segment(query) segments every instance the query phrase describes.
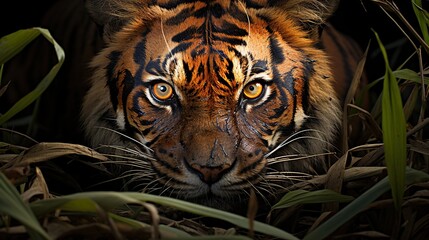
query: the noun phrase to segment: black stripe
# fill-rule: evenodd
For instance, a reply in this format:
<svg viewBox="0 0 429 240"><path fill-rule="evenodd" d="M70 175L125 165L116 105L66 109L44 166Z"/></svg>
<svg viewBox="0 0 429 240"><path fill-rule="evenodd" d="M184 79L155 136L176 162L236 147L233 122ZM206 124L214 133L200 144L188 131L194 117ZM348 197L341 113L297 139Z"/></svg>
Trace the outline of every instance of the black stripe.
<svg viewBox="0 0 429 240"><path fill-rule="evenodd" d="M309 102L309 80L312 76L314 73L314 66L315 60L309 59L305 60L303 60L302 63L304 67L304 72L303 76L304 86L302 90L302 102L303 108L305 113L307 113Z"/></svg>
<svg viewBox="0 0 429 240"><path fill-rule="evenodd" d="M270 125L271 124L266 123L266 121L265 120L257 119L256 119L253 121L263 127L262 128L261 131L266 135L272 135L273 130L271 129L270 128L270 127L277 126L278 124L277 122Z"/></svg>
<svg viewBox="0 0 429 240"><path fill-rule="evenodd" d="M177 14L174 16L166 20L165 23L167 25L177 25L182 23L188 18L191 16L195 8L193 7L195 6L191 6L191 7L183 9Z"/></svg>
<svg viewBox="0 0 429 240"><path fill-rule="evenodd" d="M158 58L154 60L150 60L147 64L145 68L145 71L148 73L153 75L160 76L164 75L164 72L162 68L161 63L159 58Z"/></svg>
<svg viewBox="0 0 429 240"><path fill-rule="evenodd" d="M276 64L281 64L285 59L285 57L283 53L283 50L280 45L277 39L272 35L270 37L270 49L271 57L272 61Z"/></svg>
<svg viewBox="0 0 429 240"><path fill-rule="evenodd" d="M182 4L189 3L193 3L196 1L194 0L170 0L163 4L155 0L155 1L151 2L154 4L152 5L157 5L163 8L170 10L177 7L178 6Z"/></svg>
<svg viewBox="0 0 429 240"><path fill-rule="evenodd" d="M134 50L134 54L133 56L134 62L141 65L144 64L145 60L146 52L146 40L144 36L141 41L137 44Z"/></svg>
<svg viewBox="0 0 429 240"><path fill-rule="evenodd" d="M289 101L288 97L283 90L283 89L287 89L287 81L288 81L292 80L292 84L294 80L292 79L282 79L282 77L279 73L278 69L274 66L272 66L273 77L273 81L277 86L277 88L276 88L280 94L280 96L279 97L282 102L281 106L287 106L290 104ZM272 119L280 117L280 115L286 110L280 107L274 110L277 113L273 116L270 116L269 119Z"/></svg>
<svg viewBox="0 0 429 240"><path fill-rule="evenodd" d="M118 100L117 98L119 91L117 86L118 78L113 76L117 63L121 55L121 53L117 51L114 51L109 54L108 58L110 61L106 68L107 85L109 86L110 94L110 99L113 107L115 111L117 110Z"/></svg>
<svg viewBox="0 0 429 240"><path fill-rule="evenodd" d="M242 11L243 10L236 5L237 4L232 4L229 9L229 14L235 19L241 22L248 23L250 21L251 24L252 22L250 18L246 13Z"/></svg>
<svg viewBox="0 0 429 240"><path fill-rule="evenodd" d="M192 44L193 43L189 42L187 43L182 43L178 45L170 51L169 56L170 57L174 56L175 54L179 52L183 52L187 50Z"/></svg>
<svg viewBox="0 0 429 240"><path fill-rule="evenodd" d="M145 50L146 44L146 40L144 37L141 42L138 43L134 50L134 54L133 59L134 57L134 62L139 65L139 67L135 74L136 79L141 79L142 77L142 73L144 68L146 55L146 48Z"/></svg>
<svg viewBox="0 0 429 240"><path fill-rule="evenodd" d="M181 42L193 39L199 37L197 36L201 34L198 33L198 28L194 26L190 26L192 27L189 27L183 31L179 33L172 37L172 41L180 43Z"/></svg>
<svg viewBox="0 0 429 240"><path fill-rule="evenodd" d="M248 35L248 32L245 30L232 23L225 21L223 21L220 27L214 27L214 32L218 33L222 33L228 35L230 35L234 37L243 37Z"/></svg>
<svg viewBox="0 0 429 240"><path fill-rule="evenodd" d="M251 164L241 169L239 172L240 176L241 174L245 174L249 172L252 173L256 167L257 166L265 159L262 155L258 160Z"/></svg>
<svg viewBox="0 0 429 240"><path fill-rule="evenodd" d="M122 73L126 75L125 76L123 82L122 100L124 112L125 112L125 117L127 114L126 115L127 107L126 109L127 99L132 90L134 89L135 85L134 86L135 81L134 78L131 73L128 69L124 69ZM128 124L128 121L126 117L125 118L125 119Z"/></svg>
<svg viewBox="0 0 429 240"><path fill-rule="evenodd" d="M229 80L224 79L220 74L221 71L218 65L216 63L214 66L215 73L218 80L218 83L228 88L229 89L231 89L231 87L228 81Z"/></svg>
<svg viewBox="0 0 429 240"><path fill-rule="evenodd" d="M227 71L226 75L227 79L229 82L229 84L235 80L235 77L233 73L233 67L234 69L233 62L230 60L232 59L226 58L227 64Z"/></svg>
<svg viewBox="0 0 429 240"><path fill-rule="evenodd" d="M189 83L191 82L193 77L192 76L192 71L189 67L189 64L186 62L182 60L183 68L184 71L186 76L186 82Z"/></svg>
<svg viewBox="0 0 429 240"><path fill-rule="evenodd" d="M181 172L179 167L176 167L163 160L158 156L157 156L156 152L154 153L157 160L156 162L169 170L175 172L179 173Z"/></svg>
<svg viewBox="0 0 429 240"><path fill-rule="evenodd" d="M162 63L163 69L168 69L167 63L170 59L174 57L176 53L180 52L185 51L192 45L192 42L188 42L186 43L182 43L178 45L169 52L167 56Z"/></svg>
<svg viewBox="0 0 429 240"><path fill-rule="evenodd" d="M211 6L210 11L211 15L215 17L216 18L221 18L225 13L224 9L223 9L219 3L216 3Z"/></svg>
<svg viewBox="0 0 429 240"><path fill-rule="evenodd" d="M267 71L268 71L268 65L267 61L263 60L256 60L256 61L253 65L251 69L250 76Z"/></svg>
<svg viewBox="0 0 429 240"><path fill-rule="evenodd" d="M286 88L293 97L295 94L295 88L294 90L295 82L295 77L294 79L293 74L294 68L289 71L290 72L285 73L283 78L282 85L282 86Z"/></svg>
<svg viewBox="0 0 429 240"><path fill-rule="evenodd" d="M207 13L208 9L207 7L208 6L204 7L195 11L193 15L195 18L199 18L198 19L207 17Z"/></svg>
<svg viewBox="0 0 429 240"><path fill-rule="evenodd" d="M191 52L191 56L194 60L197 56L201 55L204 55L206 51L206 48L204 48L196 47L198 48L194 48Z"/></svg>
<svg viewBox="0 0 429 240"><path fill-rule="evenodd" d="M133 98L133 102L132 109L129 109L132 111L138 114L139 117L143 116L145 113L141 107L140 107L139 103L139 99L146 95L142 92L139 93L134 95Z"/></svg>
<svg viewBox="0 0 429 240"><path fill-rule="evenodd" d="M255 1L249 0L244 1L246 2L246 7L251 8L259 9L265 7L263 4L260 4Z"/></svg>

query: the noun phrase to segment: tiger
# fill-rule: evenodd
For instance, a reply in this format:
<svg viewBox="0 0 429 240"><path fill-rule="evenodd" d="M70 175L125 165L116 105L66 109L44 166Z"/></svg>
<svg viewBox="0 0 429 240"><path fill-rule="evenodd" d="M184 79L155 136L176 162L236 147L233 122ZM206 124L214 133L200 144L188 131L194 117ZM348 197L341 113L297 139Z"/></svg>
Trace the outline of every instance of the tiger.
<svg viewBox="0 0 429 240"><path fill-rule="evenodd" d="M88 144L117 157L115 164L118 175L128 176L128 183L134 183L138 191L156 193L222 209L233 209L248 201L251 190L266 201L290 184L290 179L316 174L326 169L325 153L333 149L335 140L339 134L342 102L352 77L344 73L343 68L353 73L358 57L345 61L344 56L332 57L339 52L357 52L356 48L332 44L332 37L337 42L344 37L328 24L328 18L334 14L340 1L335 0L154 0L86 0L86 7L94 22L101 28L105 46L91 61L90 66L93 73L90 79L90 87L83 100L81 115L82 124ZM130 152L135 158L119 157Z"/></svg>

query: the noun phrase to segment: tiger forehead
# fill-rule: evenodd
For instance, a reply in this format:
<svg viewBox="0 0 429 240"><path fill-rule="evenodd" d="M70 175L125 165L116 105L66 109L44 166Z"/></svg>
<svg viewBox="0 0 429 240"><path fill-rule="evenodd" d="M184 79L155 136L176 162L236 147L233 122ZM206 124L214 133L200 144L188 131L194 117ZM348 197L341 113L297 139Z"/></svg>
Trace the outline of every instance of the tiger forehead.
<svg viewBox="0 0 429 240"><path fill-rule="evenodd" d="M253 59L269 59L270 53L266 47L269 43L269 33L266 28L266 22L258 19L246 10L243 5L233 7L229 5L225 7L213 0L211 4L200 2L184 5L156 20L151 25L151 30L143 37L147 46L158 46L147 49L147 59L158 59L159 68L167 75L173 76L175 81L186 83L191 81L200 82L201 78L206 78L216 79L224 83L228 82L230 87L244 82L247 74L250 73Z"/></svg>
<svg viewBox="0 0 429 240"><path fill-rule="evenodd" d="M249 70L248 62L249 64L248 56L244 56L236 51L228 51L214 49L208 46L198 46L195 48L181 53L171 59L168 70L172 79L176 85L186 87L193 89L199 88L199 92L203 93L213 90L222 95L238 89L242 85L243 85L248 75ZM205 53L210 52L209 55Z"/></svg>

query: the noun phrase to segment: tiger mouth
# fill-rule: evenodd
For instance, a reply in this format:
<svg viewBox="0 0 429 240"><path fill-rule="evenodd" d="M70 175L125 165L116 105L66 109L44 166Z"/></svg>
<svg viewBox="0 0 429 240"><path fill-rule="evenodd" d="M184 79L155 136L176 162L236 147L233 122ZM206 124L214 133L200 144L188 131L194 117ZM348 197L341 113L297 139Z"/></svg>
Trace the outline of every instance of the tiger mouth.
<svg viewBox="0 0 429 240"><path fill-rule="evenodd" d="M192 164L192 167L191 165L187 159L184 160L184 165L188 172L192 173L198 176L201 181L201 182L205 183L209 186L211 186L215 184L220 181L223 177L224 176L231 172L236 166L237 159L232 162L234 163L230 164L224 164L224 166L200 166L196 164Z"/></svg>
<svg viewBox="0 0 429 240"><path fill-rule="evenodd" d="M238 159L234 160L228 168L222 170L220 166L212 167L200 167L206 170L202 172L194 166L193 166L185 159L183 162L183 167L181 170L177 170L177 174L174 176L169 176L167 179L168 174L163 172L156 164L153 164L154 169L156 169L157 174L161 182L170 189L170 191L180 198L190 200L194 202L204 202L208 199L217 199L216 201L224 202L222 199L230 201L231 199L240 198L241 195L245 195L250 188L262 180L265 170L265 165L259 173L255 171L252 176L239 176L240 172L238 164L239 160Z"/></svg>

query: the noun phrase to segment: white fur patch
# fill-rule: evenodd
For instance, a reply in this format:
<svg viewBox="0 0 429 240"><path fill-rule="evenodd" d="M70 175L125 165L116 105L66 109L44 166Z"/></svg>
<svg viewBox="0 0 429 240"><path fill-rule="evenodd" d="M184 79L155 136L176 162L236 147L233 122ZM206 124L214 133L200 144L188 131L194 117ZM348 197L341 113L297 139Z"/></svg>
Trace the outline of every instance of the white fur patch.
<svg viewBox="0 0 429 240"><path fill-rule="evenodd" d="M294 119L295 125L295 130L299 130L304 122L305 122L306 118L308 117L304 112L302 108L297 108L296 111Z"/></svg>
<svg viewBox="0 0 429 240"><path fill-rule="evenodd" d="M282 132L277 132L272 138L268 139L267 140L268 144L270 147L275 146L278 141L279 137L280 139L281 133Z"/></svg>
<svg viewBox="0 0 429 240"><path fill-rule="evenodd" d="M123 112L121 108L118 108L116 114L117 114L116 121L119 129L124 130L125 128L125 117Z"/></svg>

